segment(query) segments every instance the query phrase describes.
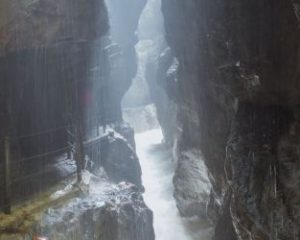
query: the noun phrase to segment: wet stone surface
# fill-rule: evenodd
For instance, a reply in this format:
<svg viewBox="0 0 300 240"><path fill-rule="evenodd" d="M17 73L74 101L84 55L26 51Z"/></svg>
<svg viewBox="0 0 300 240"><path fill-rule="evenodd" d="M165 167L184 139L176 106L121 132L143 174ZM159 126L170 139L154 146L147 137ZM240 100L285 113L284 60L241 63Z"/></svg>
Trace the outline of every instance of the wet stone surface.
<svg viewBox="0 0 300 240"><path fill-rule="evenodd" d="M117 185L113 185L103 179L98 179L94 177L90 185L89 194L85 194L72 200L68 204L58 205L48 209L42 213L39 221L33 225L26 236L19 236L15 239L31 239L32 236L44 236L49 239L92 240L90 239L113 240L154 240L154 233L152 225L153 217L152 212L145 204L142 196L137 187L132 184L123 182ZM1 240L11 239L12 235L0 237Z"/></svg>

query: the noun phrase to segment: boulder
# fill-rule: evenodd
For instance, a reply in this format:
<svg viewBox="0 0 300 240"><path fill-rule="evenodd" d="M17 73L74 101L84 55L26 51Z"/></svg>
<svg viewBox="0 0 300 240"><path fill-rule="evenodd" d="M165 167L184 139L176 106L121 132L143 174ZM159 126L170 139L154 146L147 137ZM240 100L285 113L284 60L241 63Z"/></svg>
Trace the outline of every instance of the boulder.
<svg viewBox="0 0 300 240"><path fill-rule="evenodd" d="M111 132L105 135L99 139L99 145L97 145L97 154L92 154L94 153L91 149L87 148L87 153L90 157L92 162L91 166L94 172L98 170L101 166L104 169L109 179L113 182L118 183L124 181L135 184L139 189L143 190L142 182L141 177L142 173L140 163L135 151L125 138L113 131L109 131Z"/></svg>

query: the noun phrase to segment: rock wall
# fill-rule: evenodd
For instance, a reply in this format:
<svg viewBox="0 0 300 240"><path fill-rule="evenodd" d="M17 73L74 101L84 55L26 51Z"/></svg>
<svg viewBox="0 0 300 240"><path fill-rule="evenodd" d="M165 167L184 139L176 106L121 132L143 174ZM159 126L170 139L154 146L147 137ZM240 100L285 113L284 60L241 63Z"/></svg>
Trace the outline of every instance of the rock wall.
<svg viewBox="0 0 300 240"><path fill-rule="evenodd" d="M115 104L119 109L119 119L122 120L121 106L121 102L125 94L131 86L133 78L136 76L137 70L137 59L135 46L138 41L137 32L139 20L140 16L147 1L145 0L107 0L106 3L107 4L110 17L110 40L112 44L115 44L118 50L112 54L112 58L118 59L117 65L116 63L111 74L111 88L117 88L117 91L113 91L112 96L115 102Z"/></svg>
<svg viewBox="0 0 300 240"><path fill-rule="evenodd" d="M2 107L0 111L0 153L3 157L3 136L9 136L16 139L11 141L13 171L20 168L19 172L12 172L13 183L18 178L39 172L43 168L41 158L23 165L18 162L21 158L34 156L66 146L67 141L66 128L79 122L86 122L86 117L89 109L93 107L88 98L104 90L98 88L104 84L101 76L108 75L101 70L110 68L105 65L108 61L103 52L103 43L102 38L109 28L106 8L102 0L95 0L85 3L80 0L64 0L59 2L55 1L34 0L22 1L17 0L9 1L3 0L0 4L0 96L0 103ZM1 157L0 168L2 168L3 158ZM95 87L95 92L91 91L91 86ZM49 134L36 134L45 131ZM101 109L103 104L99 103ZM95 76L91 72L96 72ZM100 112L104 112L103 107Z"/></svg>
<svg viewBox="0 0 300 240"><path fill-rule="evenodd" d="M117 12L108 14L106 3L102 0L94 0L86 2L81 0L64 0L60 1L30 0L25 1L15 0L9 1L5 0L0 2L0 103L2 107L0 111L0 153L3 157L4 137L8 135L17 139L12 142L13 165L12 182L45 171L45 160L49 165L53 158L36 159L25 164L19 164L19 160L25 157L29 157L52 151L66 146L68 141L73 141L65 130L74 131L74 125L82 124L82 131L87 138L92 137L96 126L122 121L120 103L122 97L126 91L136 71L136 64L134 48L136 41L135 31L137 27L139 16L146 1L137 1L133 3L122 1L109 1ZM141 188L140 170L137 157L132 149L127 151L129 162L132 156L138 175L135 183ZM15 196L15 189L12 197L14 201L24 200L21 196ZM133 6L132 11L123 11L127 3ZM42 191L45 186L38 183L39 187L34 192ZM0 157L0 173L3 169L3 158ZM45 135L34 134L41 132L50 132ZM118 45L112 44L111 35ZM30 135L19 140L18 136ZM123 144L123 151L129 149ZM2 206L2 197L0 198L0 206ZM115 23L119 27L114 29Z"/></svg>
<svg viewBox="0 0 300 240"><path fill-rule="evenodd" d="M137 126L138 131L147 129L146 125L143 127L141 123L146 123L151 128L158 127L157 119L162 128L164 136L166 142L172 143L173 135L175 126L174 126L176 111L176 106L168 97L163 87L170 82L175 81L174 69L176 69L176 62L171 50L167 46L165 39L164 21L161 9L161 0L148 0L148 1L140 17L137 34L138 34L139 41L136 47L139 63L137 74L129 90L123 100L124 111L124 116L132 122L134 126ZM148 104L154 103L156 109L155 114L152 118L157 118L154 124L149 124L147 118L144 120L144 112L148 112ZM137 113L141 113L142 119L139 123L135 123L138 117L134 116ZM144 106L146 111L141 111Z"/></svg>
<svg viewBox="0 0 300 240"><path fill-rule="evenodd" d="M30 134L48 129L57 128L71 123L73 116L81 114L85 120L92 109L104 116L98 117L102 123L108 120L104 115L117 115L110 113L103 114L106 111L116 112L117 109L108 108L104 106L104 99L99 98L98 102L93 98L109 90L107 81L110 69L107 53L104 49L106 43L103 37L109 29L108 17L105 5L102 0L95 0L85 3L79 0L75 1L64 0L60 2L50 1L1 1L1 10L0 29L1 42L0 47L1 57L0 61L1 81L3 85L4 105L1 116L6 116L6 124L10 125L12 135L19 135ZM95 104L100 110L95 109ZM110 119L111 122L117 119ZM23 122L27 122L25 127Z"/></svg>
<svg viewBox="0 0 300 240"><path fill-rule="evenodd" d="M3 157L3 137L9 135L17 139L12 144L13 161L54 150L66 145L68 140L65 130L82 124L84 135L88 138L92 136L93 127L122 121L120 103L122 97L128 88L136 70L136 63L134 47L136 40L135 32L140 14L146 1L108 1L110 8L113 3L113 10L118 12L108 13L104 0L83 1L79 0L29 0L25 1L15 0L2 0L0 4L0 103L2 107L0 111L0 153ZM34 235L46 236L53 239L154 240L153 221L152 213L144 203L141 193L142 188L140 164L134 150L134 137L131 129L125 129L119 126L119 131L124 133L133 147L121 136L105 136L100 140L103 144L97 150L99 159L106 172L108 179L101 179L94 183L91 194L77 198L43 212L33 227L21 236L12 234L14 229L9 230L8 235L0 232L0 239L35 239ZM52 168L43 162L33 161L19 165L17 161L12 163L13 169L12 180L39 174L41 169ZM22 202L24 196L19 196L13 184L13 204ZM38 179L34 179L34 184L39 185L39 189L34 188L34 193L45 190L45 186ZM35 137L35 133L49 130L50 134ZM0 205L2 208L2 186L0 186ZM28 185L24 179L17 187L25 183L27 192ZM1 156L0 161L1 178L3 168ZM64 170L62 166L56 170L58 174ZM130 3L134 8L124 11L127 7ZM119 185L111 184L108 180L119 183ZM43 178L53 178L43 173ZM25 135L30 135L29 140L27 137L17 138ZM21 172L15 172L19 167ZM111 26L111 33L107 32ZM48 163L52 158L46 159Z"/></svg>
<svg viewBox="0 0 300 240"><path fill-rule="evenodd" d="M203 157L199 157L197 161L204 161L208 169L212 189L208 203L207 214L216 226L215 239L241 239L245 240L270 239L299 239L299 213L298 209L299 193L297 177L299 170L299 149L300 57L299 2L279 0L270 2L262 1L218 1L197 0L185 1L162 0L162 9L164 15L167 41L180 65L176 74L177 80L166 87L170 99L176 99L177 111L177 126L179 139L176 144L178 153L190 152L194 149L198 149ZM175 181L175 189L181 179L177 177ZM195 175L195 183L199 179ZM203 197L200 202L208 199Z"/></svg>
<svg viewBox="0 0 300 240"><path fill-rule="evenodd" d="M42 237L49 239L80 240L100 239L105 240L154 240L153 219L153 215L151 211L145 204L142 196L136 187L130 184L122 183L117 185L113 185L102 179L100 183L94 176L90 183L90 193L76 197L66 202L60 203L27 217L25 221L19 223L9 229L0 232L0 240L7 240L13 239L18 240L25 240L38 239ZM62 190L56 194L62 194ZM17 229L21 229L20 234Z"/></svg>
<svg viewBox="0 0 300 240"><path fill-rule="evenodd" d="M103 35L108 29L108 22L106 9L103 0L94 0L87 3L80 0L73 1L67 0L63 0L59 2L55 1L31 0L26 1L14 0L3 0L0 4L0 14L1 42L0 46L2 55L8 52L14 52L20 49L25 49L36 48L42 45L50 45L56 42L65 41L91 41Z"/></svg>
<svg viewBox="0 0 300 240"><path fill-rule="evenodd" d="M162 14L160 9L161 7L161 0L148 0L140 16L138 27L136 33L138 38L138 42L135 48L136 50L138 61L138 68L137 73L135 77L129 90L123 100L123 106L126 108L130 108L141 107L152 103L153 100L150 95L151 86L148 86L149 81L154 82L153 76L150 77L148 74L149 66L149 62L153 65L157 65L157 59L160 53L161 49L165 47L164 35L163 20ZM152 71L154 75L155 73L152 68L150 71Z"/></svg>
<svg viewBox="0 0 300 240"><path fill-rule="evenodd" d="M175 102L176 90L173 88L174 84L177 80L176 72L178 67L178 61L174 56L171 49L167 47L159 54L155 55L148 59L146 75L152 99L156 106L157 113L157 117L163 132L164 139L167 144L171 146L177 141L177 116L177 106Z"/></svg>

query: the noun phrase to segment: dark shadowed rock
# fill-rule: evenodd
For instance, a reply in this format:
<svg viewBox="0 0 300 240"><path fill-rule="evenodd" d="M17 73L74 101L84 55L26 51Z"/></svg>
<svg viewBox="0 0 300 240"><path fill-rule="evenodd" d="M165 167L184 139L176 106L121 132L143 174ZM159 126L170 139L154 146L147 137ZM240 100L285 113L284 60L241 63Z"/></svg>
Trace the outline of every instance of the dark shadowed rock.
<svg viewBox="0 0 300 240"><path fill-rule="evenodd" d="M128 143L124 138L118 137L109 137L108 135L107 139L108 143L106 151L106 158L102 159L101 162L110 179L116 182L127 181L135 184L139 187L142 187L141 178L141 169L138 158L132 147Z"/></svg>
<svg viewBox="0 0 300 240"><path fill-rule="evenodd" d="M114 128L115 131L125 138L130 145L134 150L136 149L135 138L135 133L134 129L128 124L126 123L122 123L118 125Z"/></svg>
<svg viewBox="0 0 300 240"><path fill-rule="evenodd" d="M299 190L297 177L299 172L299 126L300 80L299 62L300 58L299 1L276 0L268 2L256 0L252 1L242 1L196 0L184 1L162 0L162 8L164 16L167 41L179 63L176 83L165 87L170 99L176 99L177 110L177 128L181 131L179 142L179 151L196 148L203 154L203 159L208 169L213 191L208 207L208 215L213 218L216 226L215 240L232 239L248 240L283 239L299 239ZM179 164L179 171L185 171Z"/></svg>
<svg viewBox="0 0 300 240"><path fill-rule="evenodd" d="M25 2L18 0L3 0L0 4L0 33L1 37L0 46L0 55L8 51L13 52L23 49L31 49L43 46L45 47L58 42L83 41L89 41L94 40L104 35L108 29L108 25L106 8L103 0L93 0L88 2L84 2L80 0L67 0L55 1L29 0Z"/></svg>
<svg viewBox="0 0 300 240"><path fill-rule="evenodd" d="M208 172L207 168L204 163L200 152L196 149L192 149L187 151L181 152L178 158L177 166L173 182L174 182L175 190L174 195L177 202L177 205L180 212L184 217L192 217L197 216L202 219L206 219L207 214L206 211L206 207L209 200L210 193L211 189L211 185L208 176Z"/></svg>
<svg viewBox="0 0 300 240"><path fill-rule="evenodd" d="M19 136L30 136L12 141L11 149L13 156L12 164L14 167L11 174L13 185L12 198L13 204L29 197L33 193L40 192L56 182L57 178L46 173L46 169L52 169L55 162L56 154L46 157L35 158L25 162L19 159L30 157L57 150L66 146L68 139L65 126L73 125L78 119L79 111L84 115L92 106L83 105L83 100L91 82L95 82L92 95L96 95L104 91L107 74L103 69L108 70L106 65L108 61L102 50L104 46L101 38L107 33L109 27L106 7L103 0L93 0L86 2L79 0L46 1L40 0L30 0L26 1L14 0L2 0L0 4L0 103L2 107L0 111L0 138L1 143L4 136L9 135L13 138ZM100 112L105 113L100 100L97 105ZM93 81L91 71L98 77L97 81ZM0 153L3 157L3 144L0 144ZM57 170L58 179L65 177ZM3 168L3 158L0 158L0 168ZM0 205L2 205L2 197L0 197Z"/></svg>
<svg viewBox="0 0 300 240"><path fill-rule="evenodd" d="M87 152L90 157L92 161L92 168L94 172L101 167L103 167L109 179L114 182L118 183L124 181L135 184L139 189L143 190L142 182L141 177L142 174L140 165L139 160L134 150L127 140L115 132L112 131L108 134L104 136L99 139L99 146L96 147L99 148L99 151L95 153L92 148L87 148Z"/></svg>

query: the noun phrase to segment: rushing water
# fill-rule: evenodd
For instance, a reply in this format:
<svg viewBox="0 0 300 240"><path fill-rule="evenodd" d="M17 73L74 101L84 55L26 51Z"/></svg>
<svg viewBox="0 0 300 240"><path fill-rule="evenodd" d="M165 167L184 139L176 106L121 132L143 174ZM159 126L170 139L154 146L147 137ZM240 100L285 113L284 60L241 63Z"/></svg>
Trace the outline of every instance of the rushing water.
<svg viewBox="0 0 300 240"><path fill-rule="evenodd" d="M172 180L174 173L174 165L172 161L170 152L161 144L162 140L162 134L160 129L152 130L142 133L136 135L137 151L143 172L143 181L146 191L144 195L146 204L153 210L154 216L154 225L156 240L185 240L204 239L201 234L190 231L185 222L179 215L173 195L173 187ZM197 235L196 239L193 235Z"/></svg>

